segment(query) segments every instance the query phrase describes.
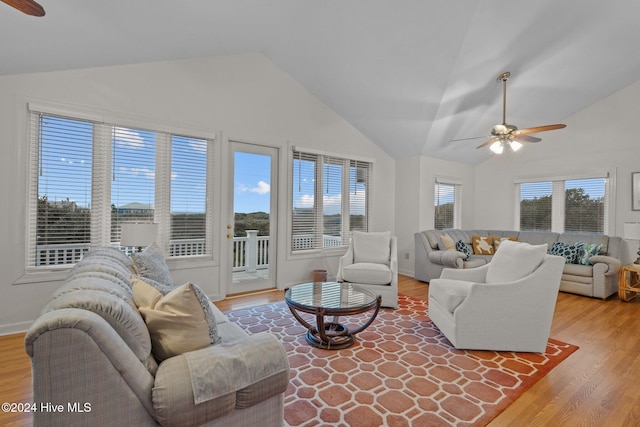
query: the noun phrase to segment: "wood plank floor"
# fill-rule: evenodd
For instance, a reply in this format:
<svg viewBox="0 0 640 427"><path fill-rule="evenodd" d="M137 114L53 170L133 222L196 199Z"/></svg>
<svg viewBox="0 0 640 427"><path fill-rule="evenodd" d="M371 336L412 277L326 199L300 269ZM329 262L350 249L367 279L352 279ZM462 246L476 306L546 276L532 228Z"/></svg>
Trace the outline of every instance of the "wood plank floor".
<svg viewBox="0 0 640 427"><path fill-rule="evenodd" d="M490 427L503 426L640 426L640 299L625 303L614 296L605 301L568 294L560 292L553 323L551 337L577 345L581 348L548 374L491 422ZM23 334L0 337L0 401L5 402L29 402L31 398L31 375L30 362L24 351ZM255 294L233 296L215 304L224 311L282 300L283 291L269 291ZM399 284L400 293L423 299L427 298L428 285L402 275ZM31 426L30 416L0 413L0 426Z"/></svg>

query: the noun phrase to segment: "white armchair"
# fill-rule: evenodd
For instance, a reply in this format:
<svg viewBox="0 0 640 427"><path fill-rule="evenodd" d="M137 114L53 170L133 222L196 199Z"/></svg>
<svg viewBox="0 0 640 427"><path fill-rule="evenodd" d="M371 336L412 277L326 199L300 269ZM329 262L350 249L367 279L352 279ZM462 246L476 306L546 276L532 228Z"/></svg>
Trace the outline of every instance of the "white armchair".
<svg viewBox="0 0 640 427"><path fill-rule="evenodd" d="M346 253L340 258L337 276L337 282L348 282L365 289L369 290L382 297L382 307L398 308L398 280L397 257L397 239L388 232L376 232L372 233L354 232Z"/></svg>
<svg viewBox="0 0 640 427"><path fill-rule="evenodd" d="M429 285L429 317L455 348L504 351L545 352L564 266L564 258L546 254L547 245L534 246L524 243L504 241L490 263L477 268L465 269L444 269L439 279L432 279Z"/></svg>

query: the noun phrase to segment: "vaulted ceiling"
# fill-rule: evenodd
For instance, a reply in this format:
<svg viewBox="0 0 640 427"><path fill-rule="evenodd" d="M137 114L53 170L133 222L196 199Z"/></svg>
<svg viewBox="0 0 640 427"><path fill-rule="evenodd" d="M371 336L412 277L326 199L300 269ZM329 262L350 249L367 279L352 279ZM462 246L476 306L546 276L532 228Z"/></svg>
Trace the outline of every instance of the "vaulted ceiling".
<svg viewBox="0 0 640 427"><path fill-rule="evenodd" d="M493 125L502 122L501 86L495 79L502 71L511 71L506 120L522 128L560 122L584 108L640 79L640 2L631 0L465 0L447 1L425 0L200 0L178 1L138 0L39 0L47 12L43 18L29 17L0 2L0 75L6 75L254 52L262 53L394 158L422 155L476 164L492 155L487 149L475 150L483 139L450 143L454 139L487 135Z"/></svg>

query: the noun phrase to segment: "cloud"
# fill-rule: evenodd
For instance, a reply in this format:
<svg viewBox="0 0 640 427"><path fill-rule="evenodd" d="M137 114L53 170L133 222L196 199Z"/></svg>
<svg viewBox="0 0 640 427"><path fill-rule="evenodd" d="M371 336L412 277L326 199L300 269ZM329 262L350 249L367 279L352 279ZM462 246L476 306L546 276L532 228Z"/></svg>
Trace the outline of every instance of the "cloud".
<svg viewBox="0 0 640 427"><path fill-rule="evenodd" d="M236 189L236 191L241 192L251 192L256 193L262 195L271 193L270 192L270 185L267 183L263 181L259 181L256 187L250 187L244 184L239 184Z"/></svg>
<svg viewBox="0 0 640 427"><path fill-rule="evenodd" d="M141 175L146 177L152 180L155 176L155 172L152 170L148 168L137 168L119 167L118 171L119 169L120 174L124 175L135 176L139 176Z"/></svg>
<svg viewBox="0 0 640 427"><path fill-rule="evenodd" d="M136 149L142 149L145 145L144 137L139 132L132 129L119 127L114 127L114 134L115 143L121 146L125 146L129 148Z"/></svg>
<svg viewBox="0 0 640 427"><path fill-rule="evenodd" d="M263 181L258 181L258 186L250 189L250 191L261 195L268 194L270 191L270 185L267 183Z"/></svg>

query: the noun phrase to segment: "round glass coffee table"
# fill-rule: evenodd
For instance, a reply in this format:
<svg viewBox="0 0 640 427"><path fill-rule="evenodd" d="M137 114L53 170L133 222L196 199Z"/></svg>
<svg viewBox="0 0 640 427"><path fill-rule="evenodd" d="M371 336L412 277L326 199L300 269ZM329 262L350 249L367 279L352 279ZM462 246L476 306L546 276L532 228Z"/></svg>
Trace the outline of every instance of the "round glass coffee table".
<svg viewBox="0 0 640 427"><path fill-rule="evenodd" d="M355 335L368 327L377 316L381 303L381 296L377 296L369 291L347 283L324 282L322 283L306 283L293 286L285 291L285 300L293 315L300 323L308 329L306 339L309 344L315 347L325 349L341 349L349 347L355 343ZM363 323L351 329L344 324L339 322L339 317L365 313L372 310L372 315ZM315 315L315 326L303 318L299 313L307 313ZM326 316L333 316L333 320L328 322L324 321Z"/></svg>

